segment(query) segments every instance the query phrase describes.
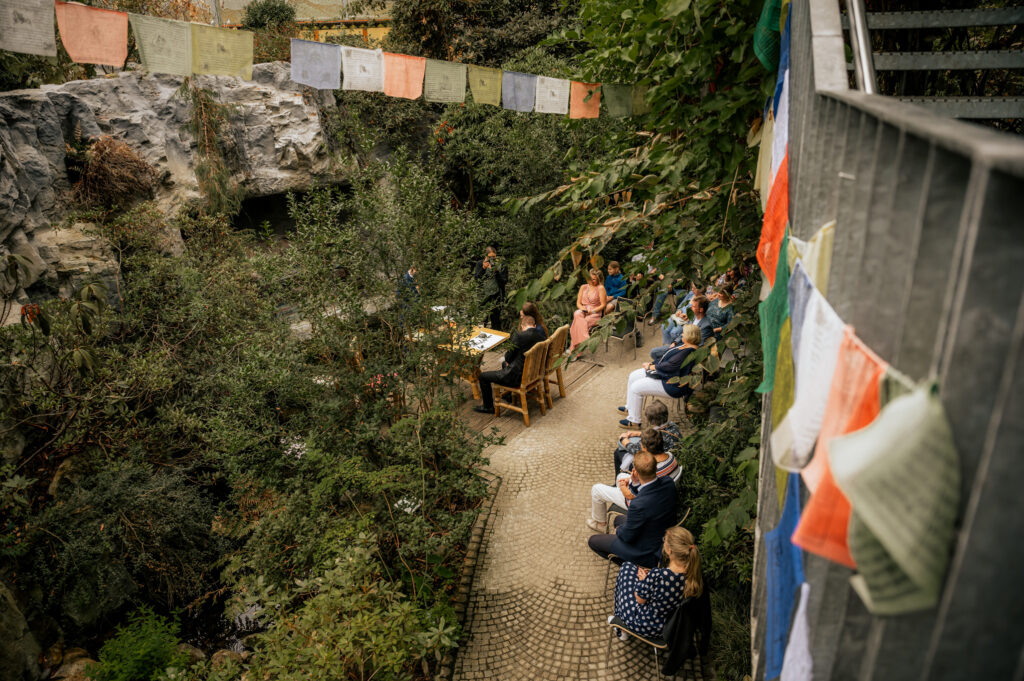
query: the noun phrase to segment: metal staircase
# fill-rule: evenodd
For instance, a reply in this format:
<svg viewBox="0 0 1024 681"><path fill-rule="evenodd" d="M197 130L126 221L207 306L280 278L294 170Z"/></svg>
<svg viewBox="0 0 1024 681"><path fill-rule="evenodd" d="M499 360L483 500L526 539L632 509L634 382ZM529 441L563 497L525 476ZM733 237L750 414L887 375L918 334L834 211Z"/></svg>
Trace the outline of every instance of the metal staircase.
<svg viewBox="0 0 1024 681"><path fill-rule="evenodd" d="M920 34L934 35L953 29L968 31L986 27L996 29L995 35L1012 36L1024 22L1024 7L890 12L865 12L861 0L848 0L842 20L843 29L849 33L849 43L854 59L846 68L855 74L858 88L867 93L888 95L926 108L942 116L973 119L1024 119L1024 97L1012 92L993 94L978 92L972 95L958 94L936 94L922 90L948 90L947 71L972 71L979 74L973 86L982 91L990 73L1024 69L1024 49L961 49L945 51L926 51L909 49L893 49L895 31L912 44ZM921 77L921 72L931 72L931 77ZM875 75L882 71L881 79Z"/></svg>

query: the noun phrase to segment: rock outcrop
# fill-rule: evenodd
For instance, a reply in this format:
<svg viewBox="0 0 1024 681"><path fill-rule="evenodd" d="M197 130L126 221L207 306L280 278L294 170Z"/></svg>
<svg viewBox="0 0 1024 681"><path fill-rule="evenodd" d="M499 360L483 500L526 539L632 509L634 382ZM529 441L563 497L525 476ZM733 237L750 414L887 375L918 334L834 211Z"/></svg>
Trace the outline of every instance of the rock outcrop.
<svg viewBox="0 0 1024 681"><path fill-rule="evenodd" d="M199 196L195 173L195 143L188 129L189 105L178 93L182 78L125 71L112 77L70 82L62 85L0 93L0 257L12 252L23 254L33 265L16 296L21 303L65 294L84 280L117 276L112 254L84 225L65 226L60 223L73 205L65 161L66 143L80 134L85 140L107 134L128 144L158 171L160 182L154 198L168 215ZM230 106L228 134L224 136L234 177L249 197L306 189L322 181L334 179L335 169L328 153L321 124L321 112L334 106L334 94L312 90L289 81L289 65L278 62L255 65L252 82L229 77L200 76L197 81L220 102ZM164 242L170 253L181 246L180 235L168 233Z"/></svg>
<svg viewBox="0 0 1024 681"><path fill-rule="evenodd" d="M39 646L29 629L25 619L17 605L13 595L5 585L0 584L0 681L20 681L24 678L38 678L39 670L37 659L41 651Z"/></svg>

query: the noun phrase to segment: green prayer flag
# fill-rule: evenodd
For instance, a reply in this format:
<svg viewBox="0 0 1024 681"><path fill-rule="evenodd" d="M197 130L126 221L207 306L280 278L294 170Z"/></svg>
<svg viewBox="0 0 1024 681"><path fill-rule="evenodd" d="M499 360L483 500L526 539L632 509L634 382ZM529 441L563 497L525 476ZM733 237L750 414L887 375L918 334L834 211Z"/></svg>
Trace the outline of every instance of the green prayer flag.
<svg viewBox="0 0 1024 681"><path fill-rule="evenodd" d="M602 99L609 116L617 118L622 118L632 116L632 87L627 85L611 84L602 84Z"/></svg>
<svg viewBox="0 0 1024 681"><path fill-rule="evenodd" d="M633 116L642 115L648 113L650 109L646 100L646 96L649 89L647 85L641 85L637 84L632 87L631 94L631 112Z"/></svg>
<svg viewBox="0 0 1024 681"><path fill-rule="evenodd" d="M465 102L465 97L467 66L463 64L431 59L426 62L424 81L423 96L426 101L447 103L454 102Z"/></svg>
<svg viewBox="0 0 1024 681"><path fill-rule="evenodd" d="M762 393L771 392L774 387L777 357L783 323L789 317L788 298L788 267L787 260L788 232L781 242L776 272L775 284L767 298L758 305L762 342L764 377L761 384L755 391Z"/></svg>
<svg viewBox="0 0 1024 681"><path fill-rule="evenodd" d="M780 49L780 20L782 0L765 0L760 17L754 31L754 52L765 68L774 71L778 65Z"/></svg>
<svg viewBox="0 0 1024 681"><path fill-rule="evenodd" d="M468 70L469 81L474 102L478 104L486 104L501 107L502 81L502 69L492 68L469 65Z"/></svg>

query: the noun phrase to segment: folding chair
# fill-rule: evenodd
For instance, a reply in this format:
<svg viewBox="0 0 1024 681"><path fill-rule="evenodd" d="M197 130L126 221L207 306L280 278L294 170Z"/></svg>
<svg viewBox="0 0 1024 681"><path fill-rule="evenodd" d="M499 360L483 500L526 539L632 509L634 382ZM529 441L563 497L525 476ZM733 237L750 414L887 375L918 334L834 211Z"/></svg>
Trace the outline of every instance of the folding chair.
<svg viewBox="0 0 1024 681"><path fill-rule="evenodd" d="M637 356L637 346L638 334L642 332L637 323L636 299L618 298L618 309L622 310L622 317L617 321L615 330L610 334L606 340L606 352L607 352L610 340L614 339L622 343L632 335L634 343L634 360ZM622 307L623 302L628 304L624 310Z"/></svg>

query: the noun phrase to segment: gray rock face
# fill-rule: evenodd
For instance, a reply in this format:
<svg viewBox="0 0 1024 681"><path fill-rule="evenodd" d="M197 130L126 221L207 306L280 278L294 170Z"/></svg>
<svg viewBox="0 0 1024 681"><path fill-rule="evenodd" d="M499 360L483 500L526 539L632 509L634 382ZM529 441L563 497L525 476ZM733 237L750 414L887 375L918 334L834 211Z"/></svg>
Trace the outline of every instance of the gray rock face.
<svg viewBox="0 0 1024 681"><path fill-rule="evenodd" d="M15 296L22 303L64 294L87 280L117 276L111 250L77 225L68 230L58 224L73 206L65 162L65 145L78 131L85 140L107 134L128 144L158 171L160 181L155 197L162 210L169 215L200 195L195 176L195 143L188 129L189 109L186 99L176 94L183 80L178 77L127 72L114 77L77 81L56 86L0 93L0 257L16 251L33 261L32 273ZM334 179L337 171L327 151L319 112L334 106L333 93L314 91L289 81L289 65L279 62L254 65L252 82L229 77L204 76L197 79L220 102L230 106L229 129L223 140L235 179L248 197L307 189L321 181ZM167 234L164 241L169 254L181 249L180 234Z"/></svg>
<svg viewBox="0 0 1024 681"><path fill-rule="evenodd" d="M12 594L5 585L0 584L0 681L19 681L38 678L39 670L37 659L40 652L40 647L29 630L25 619L18 607Z"/></svg>

